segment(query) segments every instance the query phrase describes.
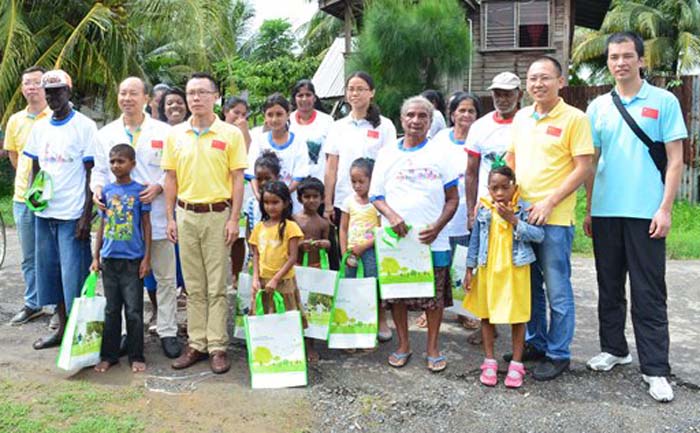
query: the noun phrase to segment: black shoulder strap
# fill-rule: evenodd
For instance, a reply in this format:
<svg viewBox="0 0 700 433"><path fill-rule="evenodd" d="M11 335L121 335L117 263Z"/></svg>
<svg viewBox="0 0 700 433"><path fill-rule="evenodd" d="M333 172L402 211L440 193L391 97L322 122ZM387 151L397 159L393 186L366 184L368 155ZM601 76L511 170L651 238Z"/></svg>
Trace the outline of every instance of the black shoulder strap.
<svg viewBox="0 0 700 433"><path fill-rule="evenodd" d="M638 125L623 105L621 100L614 88L611 92L612 99L616 107L629 127L630 127L635 134L650 150L654 148L654 143L651 139Z"/></svg>

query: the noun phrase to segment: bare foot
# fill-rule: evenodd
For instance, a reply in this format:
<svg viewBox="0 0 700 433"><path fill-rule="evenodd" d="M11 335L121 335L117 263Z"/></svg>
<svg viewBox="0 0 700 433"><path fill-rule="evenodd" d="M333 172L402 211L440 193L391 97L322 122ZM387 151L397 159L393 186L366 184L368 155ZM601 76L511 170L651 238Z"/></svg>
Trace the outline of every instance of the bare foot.
<svg viewBox="0 0 700 433"><path fill-rule="evenodd" d="M415 323L417 327L422 328L427 328L427 318L425 313L422 313L420 317L417 319Z"/></svg>
<svg viewBox="0 0 700 433"><path fill-rule="evenodd" d="M107 361L100 361L94 368L95 372L103 373L110 369L113 364Z"/></svg>
<svg viewBox="0 0 700 433"><path fill-rule="evenodd" d="M134 373L140 373L145 371L146 369L146 364L143 362L134 361L131 366L133 374Z"/></svg>
<svg viewBox="0 0 700 433"><path fill-rule="evenodd" d="M472 329L470 330L479 329L480 327L481 322L479 319L475 319L464 316L458 315L457 317L457 321L466 329Z"/></svg>

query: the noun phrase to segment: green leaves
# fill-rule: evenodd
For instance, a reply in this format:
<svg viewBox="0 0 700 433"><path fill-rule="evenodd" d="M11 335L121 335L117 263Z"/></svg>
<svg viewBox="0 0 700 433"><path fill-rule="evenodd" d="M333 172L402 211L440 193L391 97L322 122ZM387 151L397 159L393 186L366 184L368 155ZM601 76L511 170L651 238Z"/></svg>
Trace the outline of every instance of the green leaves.
<svg viewBox="0 0 700 433"><path fill-rule="evenodd" d="M410 0L375 0L370 2L363 16L363 29L359 36L358 48L351 58L347 71L364 70L371 74L377 83L377 102L386 112L390 107L394 110L387 113L392 118L398 117L398 108L405 97L417 94L427 88L438 88L444 77L460 75L468 64L471 45L468 36L468 29L464 10L456 0L425 0L418 2Z"/></svg>

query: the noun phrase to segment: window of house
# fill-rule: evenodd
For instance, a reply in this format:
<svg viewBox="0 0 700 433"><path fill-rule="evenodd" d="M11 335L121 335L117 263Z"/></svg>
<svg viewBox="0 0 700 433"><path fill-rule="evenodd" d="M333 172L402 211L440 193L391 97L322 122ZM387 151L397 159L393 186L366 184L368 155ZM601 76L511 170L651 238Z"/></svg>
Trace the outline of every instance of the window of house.
<svg viewBox="0 0 700 433"><path fill-rule="evenodd" d="M550 0L522 0L518 1L494 0L481 2L482 13L483 39L483 49L539 48L549 46L550 10Z"/></svg>

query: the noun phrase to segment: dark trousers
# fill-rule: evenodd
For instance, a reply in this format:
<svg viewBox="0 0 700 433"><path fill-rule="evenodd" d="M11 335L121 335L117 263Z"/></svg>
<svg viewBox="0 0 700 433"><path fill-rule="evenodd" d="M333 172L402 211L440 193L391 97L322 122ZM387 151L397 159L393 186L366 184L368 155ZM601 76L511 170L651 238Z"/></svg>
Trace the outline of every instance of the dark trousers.
<svg viewBox="0 0 700 433"><path fill-rule="evenodd" d="M105 324L101 349L101 360L113 363L118 363L121 334L122 308L124 308L126 318L127 338L127 346L129 362L145 362L144 353L143 296L143 282L139 277L139 268L141 259L113 259L105 258L102 262L102 270L104 293L106 298L105 317Z"/></svg>
<svg viewBox="0 0 700 433"><path fill-rule="evenodd" d="M651 221L645 219L594 217L592 221L594 254L599 292L598 313L601 350L620 357L628 355L629 350L625 336L625 328L627 304L625 287L626 275L629 273L632 321L642 373L653 376L666 376L670 374L669 355L669 336L667 312L667 290L665 280L665 239L651 239L648 232Z"/></svg>

